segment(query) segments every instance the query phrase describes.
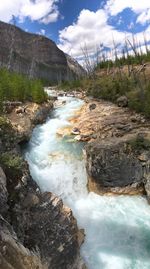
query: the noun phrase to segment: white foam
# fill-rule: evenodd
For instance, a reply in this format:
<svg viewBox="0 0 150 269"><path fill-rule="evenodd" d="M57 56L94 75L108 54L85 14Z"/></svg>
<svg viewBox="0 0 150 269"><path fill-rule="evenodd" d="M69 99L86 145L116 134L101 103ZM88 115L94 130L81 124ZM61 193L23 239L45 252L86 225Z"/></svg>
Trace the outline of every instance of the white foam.
<svg viewBox="0 0 150 269"><path fill-rule="evenodd" d="M150 269L150 208L145 199L141 197L133 197L123 196L115 197L99 196L93 193L88 194L86 189L87 179L84 161L80 159L80 145L76 143L70 143L63 139L57 137L56 132L58 128L69 125L68 118L73 115L74 111L82 106L83 102L75 99L63 97L68 102L63 107L57 108L54 114L54 119L50 119L43 125L38 127L34 130L32 138L30 142L30 146L26 153L26 158L29 163L31 174L40 186L43 191L51 191L61 196L64 200L72 209L78 221L78 225L86 230L86 240L82 247L81 251L89 269Z"/></svg>

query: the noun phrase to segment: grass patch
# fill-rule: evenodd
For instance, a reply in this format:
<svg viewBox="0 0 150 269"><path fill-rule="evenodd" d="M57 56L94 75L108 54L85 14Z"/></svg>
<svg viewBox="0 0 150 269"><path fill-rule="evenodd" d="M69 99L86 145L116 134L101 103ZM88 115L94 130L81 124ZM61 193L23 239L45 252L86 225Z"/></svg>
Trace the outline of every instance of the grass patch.
<svg viewBox="0 0 150 269"><path fill-rule="evenodd" d="M146 150L150 150L150 140L146 139L142 137L136 137L138 138L129 141L128 143L131 147L133 150L144 150L142 149Z"/></svg>

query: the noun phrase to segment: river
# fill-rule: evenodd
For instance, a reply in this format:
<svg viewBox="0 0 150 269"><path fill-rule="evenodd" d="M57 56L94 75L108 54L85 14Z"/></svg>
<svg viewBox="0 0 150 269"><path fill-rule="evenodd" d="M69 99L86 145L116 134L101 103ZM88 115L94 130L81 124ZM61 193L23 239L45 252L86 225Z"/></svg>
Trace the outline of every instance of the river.
<svg viewBox="0 0 150 269"><path fill-rule="evenodd" d="M70 126L69 120L82 105L84 101L70 97L60 97L59 99L67 102L63 105L56 108L51 116L45 124L36 127L33 132L32 136L25 153L25 157L29 164L31 174L34 179L39 185L42 191L50 191L60 196L63 200L72 210L78 222L78 226L85 229L86 238L84 243L81 248L81 254L87 265L88 269L150 269L150 207L144 197L136 196L100 196L94 193L88 193L86 188L87 178L82 151L84 144L73 141L72 137L61 137L56 134L58 128Z"/></svg>

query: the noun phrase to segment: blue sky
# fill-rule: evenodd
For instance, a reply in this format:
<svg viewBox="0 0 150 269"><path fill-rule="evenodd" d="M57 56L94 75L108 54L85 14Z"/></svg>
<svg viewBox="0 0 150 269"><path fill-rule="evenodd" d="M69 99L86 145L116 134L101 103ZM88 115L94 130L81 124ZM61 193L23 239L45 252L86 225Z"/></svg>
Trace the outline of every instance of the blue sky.
<svg viewBox="0 0 150 269"><path fill-rule="evenodd" d="M42 34L55 41L60 48L67 53L78 59L82 56L85 46L88 53L92 54L102 43L104 48L111 49L113 48L112 40L114 39L117 47L120 48L123 44L126 35L129 40L134 32L136 40L142 44L144 43L143 32L145 32L146 39L150 41L150 0L69 0L6 0L0 2L0 20L7 22L12 22L12 15L15 15L16 25L18 26L26 31Z"/></svg>

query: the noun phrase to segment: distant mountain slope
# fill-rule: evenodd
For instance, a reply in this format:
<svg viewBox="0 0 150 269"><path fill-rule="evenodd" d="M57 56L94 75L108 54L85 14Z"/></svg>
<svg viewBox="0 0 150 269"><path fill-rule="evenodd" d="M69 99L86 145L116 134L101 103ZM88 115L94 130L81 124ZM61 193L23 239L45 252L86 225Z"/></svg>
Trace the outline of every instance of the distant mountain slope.
<svg viewBox="0 0 150 269"><path fill-rule="evenodd" d="M86 72L82 66L73 58L69 55L68 54L64 54L66 55L68 65L71 70L80 77L81 76L87 75L86 74Z"/></svg>
<svg viewBox="0 0 150 269"><path fill-rule="evenodd" d="M26 75L32 78L40 78L58 82L64 80L69 80L73 78L77 75L75 72L70 70L65 54L59 49L53 41L43 36L34 34L28 33L15 26L2 22L0 22L0 66L5 67L10 70L19 73Z"/></svg>

